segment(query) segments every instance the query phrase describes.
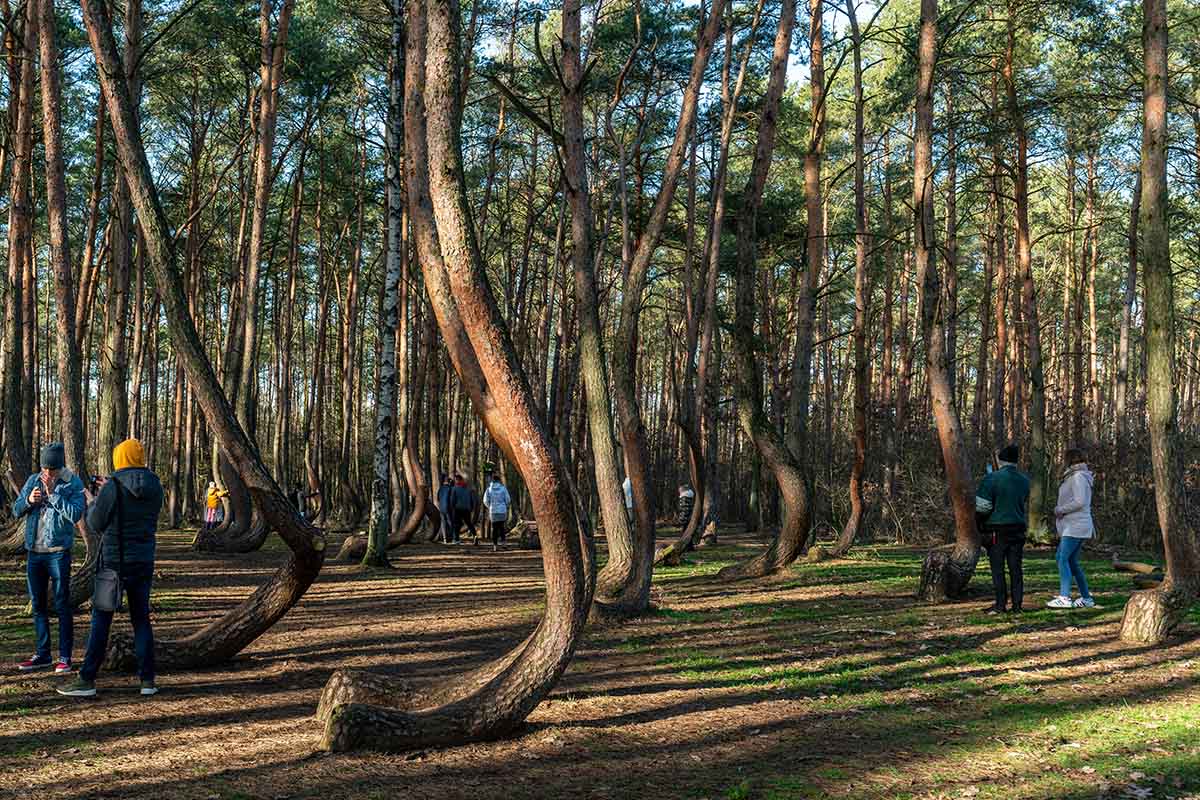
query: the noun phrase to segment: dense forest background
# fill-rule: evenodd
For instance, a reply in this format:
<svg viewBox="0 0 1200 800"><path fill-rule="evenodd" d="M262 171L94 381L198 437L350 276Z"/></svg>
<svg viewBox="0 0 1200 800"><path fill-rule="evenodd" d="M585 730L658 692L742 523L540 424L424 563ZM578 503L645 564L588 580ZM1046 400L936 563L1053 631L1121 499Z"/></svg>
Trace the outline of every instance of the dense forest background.
<svg viewBox="0 0 1200 800"><path fill-rule="evenodd" d="M112 10L146 148L175 241L192 314L227 395L279 483L306 485L318 520L360 526L369 508L385 321L389 76L396 65L391 9L382 4L289 0L256 4L130 1ZM1125 2L947 3L941 9L933 123L937 253L949 372L975 475L998 442L1030 440L1031 393L1018 247L1017 132L1026 140L1028 237L1041 350L1048 482L1068 441L1092 443L1101 539L1151 548L1159 540L1150 477L1137 218L1142 76L1139 8ZM865 466L866 527L873 535L911 541L942 538L952 526L926 382L920 287L913 259L912 158L917 3L894 0L856 8L856 40L844 6L829 2L798 10L773 154L757 218L755 344L765 413L782 431L807 426L802 459L812 467L815 530L836 535L849 517L854 441L856 310L864 313L867 396ZM620 350L624 309L635 307L633 375L660 513L673 509L676 486L697 480L688 437L695 424L710 488L704 519L778 525L779 492L737 422L731 389L737 356L731 344L737 224L751 167L780 8L774 1L727 3L699 89L695 123L639 294L629 297L628 270L659 199L702 22L697 4L604 0L584 8L587 75L581 101L599 325L607 354ZM4 460L10 491L31 469L37 442L68 438L60 412L63 350L78 357L85 471L104 472L113 443L137 435L169 487L171 523L196 520L208 479L236 489L166 332L166 317L117 159L79 9L51 8L57 60L43 64L33 4L4 6L6 63L0 179L8 253L4 298ZM580 363L581 310L572 276L572 215L560 146L560 8L518 1L462 7L463 152L470 211L479 248L537 404L591 515L600 517ZM503 462L444 351L413 249L406 249L396 339L400 394L390 477L397 524L444 471L461 471L480 484L485 467ZM1200 253L1200 7L1172 2L1169 146L1171 249L1176 276L1179 410L1184 447L1192 448L1199 417L1196 260ZM864 159L865 283L856 288L855 46L861 63ZM61 292L53 256L56 223L64 225L70 297ZM54 125L67 191L57 199L46 168ZM40 93L49 74L61 81L60 101L49 116ZM808 304L815 335L810 356L796 345ZM710 313L703 297L711 253L716 277ZM73 308L72 342L57 321L66 300ZM816 203L805 183L816 156ZM697 362L708 372L697 404ZM528 517L518 473L508 475ZM719 193L725 224L712 229Z"/></svg>

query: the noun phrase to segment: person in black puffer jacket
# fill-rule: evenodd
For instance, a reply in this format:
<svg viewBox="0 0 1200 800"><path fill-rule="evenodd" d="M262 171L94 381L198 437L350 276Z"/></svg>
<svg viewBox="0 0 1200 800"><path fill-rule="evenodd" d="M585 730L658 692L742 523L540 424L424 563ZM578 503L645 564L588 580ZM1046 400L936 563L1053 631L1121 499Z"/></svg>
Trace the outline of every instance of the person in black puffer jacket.
<svg viewBox="0 0 1200 800"><path fill-rule="evenodd" d="M143 448L137 439L128 439L113 450L114 473L104 481L87 514L87 523L90 529L102 534L101 560L104 566L117 570L127 596L141 681L141 696L155 695L154 641L150 618L150 596L155 558L157 524L163 501L164 492L158 476L147 468ZM95 678L105 657L113 613L93 609L86 657L77 682L58 689L60 694L87 697L96 695Z"/></svg>

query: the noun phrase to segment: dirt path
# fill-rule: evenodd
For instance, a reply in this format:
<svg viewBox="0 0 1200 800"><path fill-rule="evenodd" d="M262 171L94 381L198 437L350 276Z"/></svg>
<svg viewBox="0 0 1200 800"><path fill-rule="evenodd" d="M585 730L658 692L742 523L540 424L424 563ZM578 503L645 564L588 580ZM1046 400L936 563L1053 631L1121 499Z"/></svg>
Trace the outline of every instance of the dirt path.
<svg viewBox="0 0 1200 800"><path fill-rule="evenodd" d="M713 580L715 569L760 545L736 536L691 564L656 577L657 613L622 627L591 630L564 680L516 739L402 756L320 754L314 712L320 689L335 667L369 667L431 682L502 652L524 636L541 610L540 559L535 552L420 546L402 549L394 575L363 575L344 565L329 565L297 610L226 669L160 676L161 695L143 701L129 676L102 675L95 701L75 701L53 694L53 676L24 677L7 670L0 679L0 795L47 798L122 797L187 798L396 797L464 798L1015 797L1091 797L1145 785L1151 798L1200 790L1200 742L1175 730L1198 724L1200 642L1187 638L1165 652L1129 650L1113 639L1126 579L1089 564L1107 597L1101 610L1057 616L1045 611L1000 621L974 613L984 603L938 608L919 606L910 598L919 570L919 554L897 549L864 550L851 561L797 569L777 580L729 587ZM158 635L179 635L210 619L253 588L282 557L276 548L246 557L218 559L187 552L185 535L164 535L154 598ZM22 601L23 581L9 568L0 592L4 615L0 655L9 664L29 654L29 621L12 616ZM1033 553L1029 564L1032 601L1042 601L1053 566L1045 553ZM78 618L76 658L81 659L88 624Z"/></svg>

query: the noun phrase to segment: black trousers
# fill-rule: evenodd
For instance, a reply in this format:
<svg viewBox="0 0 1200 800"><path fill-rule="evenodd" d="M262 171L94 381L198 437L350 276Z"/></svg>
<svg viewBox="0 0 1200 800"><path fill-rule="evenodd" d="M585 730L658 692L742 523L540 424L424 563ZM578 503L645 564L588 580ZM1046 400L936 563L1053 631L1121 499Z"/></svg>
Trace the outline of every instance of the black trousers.
<svg viewBox="0 0 1200 800"><path fill-rule="evenodd" d="M1023 580L1023 551L1026 540L1025 532L1010 532L985 530L983 534L984 543L987 547L995 597L995 607L1001 609L1007 607L1009 596L1009 587L1006 581L1005 568L1006 564L1011 587L1012 610L1022 609L1024 587Z"/></svg>
<svg viewBox="0 0 1200 800"><path fill-rule="evenodd" d="M478 533L471 510L453 509L452 514L453 541L459 541L463 526L468 529L473 539L478 540Z"/></svg>
<svg viewBox="0 0 1200 800"><path fill-rule="evenodd" d="M506 520L490 520L491 536L491 540L494 545L505 541L507 535L506 524Z"/></svg>

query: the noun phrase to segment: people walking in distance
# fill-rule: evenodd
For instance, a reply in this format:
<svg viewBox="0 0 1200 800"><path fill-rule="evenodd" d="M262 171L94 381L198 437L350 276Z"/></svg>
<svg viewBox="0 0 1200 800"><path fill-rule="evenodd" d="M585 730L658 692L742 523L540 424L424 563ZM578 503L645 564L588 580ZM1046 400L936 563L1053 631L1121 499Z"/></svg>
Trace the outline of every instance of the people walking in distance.
<svg viewBox="0 0 1200 800"><path fill-rule="evenodd" d="M490 484L485 491L482 504L487 508L493 546L493 550L497 550L499 545L505 541L507 534L507 521L511 499L507 488L503 485L499 471L493 473Z"/></svg>

